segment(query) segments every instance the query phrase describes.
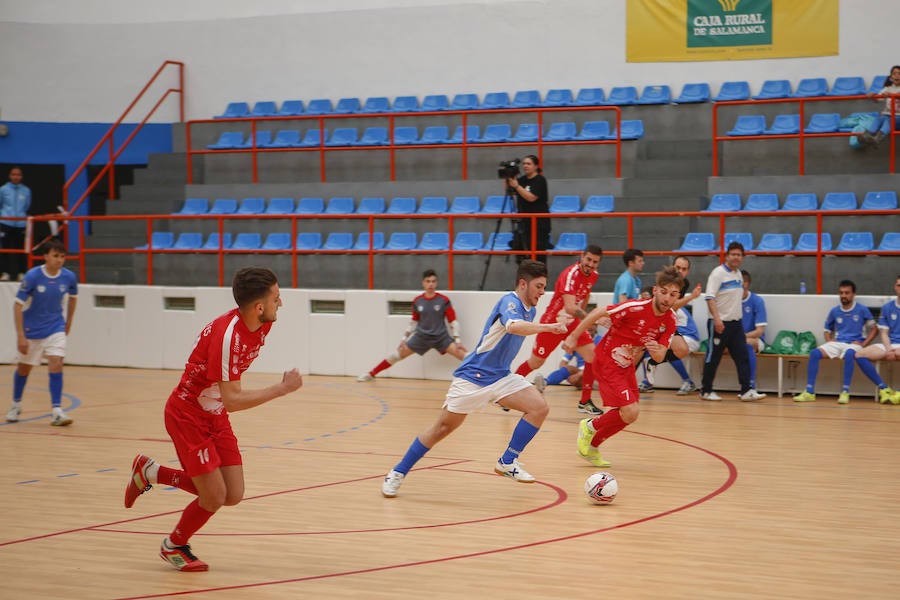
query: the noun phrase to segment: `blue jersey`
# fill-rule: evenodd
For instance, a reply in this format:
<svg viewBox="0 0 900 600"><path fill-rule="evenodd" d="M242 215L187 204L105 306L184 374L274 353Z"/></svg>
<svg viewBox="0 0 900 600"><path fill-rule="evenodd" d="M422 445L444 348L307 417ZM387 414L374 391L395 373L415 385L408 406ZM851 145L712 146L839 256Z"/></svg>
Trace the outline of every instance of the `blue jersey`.
<svg viewBox="0 0 900 600"><path fill-rule="evenodd" d="M690 312L686 310L686 307L681 307L676 313L676 320L677 326L676 330L678 334L684 337L689 337L700 341L699 331L693 318Z"/></svg>
<svg viewBox="0 0 900 600"><path fill-rule="evenodd" d="M762 298L754 293L750 292L747 298L742 300L742 321L744 332L747 333L754 331L758 326L767 326L767 321L766 306ZM765 341L764 335L760 338Z"/></svg>
<svg viewBox="0 0 900 600"><path fill-rule="evenodd" d="M825 331L834 332L834 341L849 343L859 342L865 339L864 330L865 323L874 321L873 316L868 308L858 303L854 302L852 306L846 311L839 305L831 309L825 322Z"/></svg>
<svg viewBox="0 0 900 600"><path fill-rule="evenodd" d="M16 295L17 301L24 305L23 314L24 333L27 339L44 339L55 333L65 332L65 323L64 310L68 297L77 295L77 279L73 272L63 267L55 277L48 276L43 266L30 269L26 274Z"/></svg>
<svg viewBox="0 0 900 600"><path fill-rule="evenodd" d="M898 306L897 301L895 300L889 302L882 307L878 324L879 328L888 329L889 340L892 344L896 344L900 343L900 306Z"/></svg>
<svg viewBox="0 0 900 600"><path fill-rule="evenodd" d="M613 292L613 304L618 304L621 300L620 298L623 293L627 299L636 299L640 297L641 287L641 281L636 275L632 275L627 269L617 278Z"/></svg>
<svg viewBox="0 0 900 600"><path fill-rule="evenodd" d="M467 355L453 375L481 386L487 386L509 375L511 363L518 353L525 338L524 336L510 334L505 327L512 321L524 321L533 322L536 314L536 307L526 308L517 295L512 291L503 296L493 309L487 320L480 338L474 350Z"/></svg>

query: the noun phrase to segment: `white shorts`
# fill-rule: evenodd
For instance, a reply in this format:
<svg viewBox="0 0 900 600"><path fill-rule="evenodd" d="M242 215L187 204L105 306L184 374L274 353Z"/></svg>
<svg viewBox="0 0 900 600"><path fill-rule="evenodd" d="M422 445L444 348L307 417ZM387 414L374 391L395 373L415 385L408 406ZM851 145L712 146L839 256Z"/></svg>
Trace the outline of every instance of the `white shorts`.
<svg viewBox="0 0 900 600"><path fill-rule="evenodd" d="M752 349L755 345L755 352L758 353L762 352L765 348L766 344L761 338L757 338L754 344L754 341L750 339L747 340L747 343Z"/></svg>
<svg viewBox="0 0 900 600"><path fill-rule="evenodd" d="M42 339L28 340L28 352L24 355L17 352L16 363L28 364L34 366L39 365L43 356L52 356L65 357L66 335L63 331Z"/></svg>
<svg viewBox="0 0 900 600"><path fill-rule="evenodd" d="M687 345L691 353L696 352L699 350L701 343L698 339L691 337L685 336L681 336Z"/></svg>
<svg viewBox="0 0 900 600"><path fill-rule="evenodd" d="M900 351L900 343L892 343L889 348L885 348L884 344L878 343L873 343L865 348L878 348L882 351L886 352L887 350L892 349L896 351Z"/></svg>
<svg viewBox="0 0 900 600"><path fill-rule="evenodd" d="M481 411L490 404L495 404L500 400L522 390L532 387L532 383L527 382L520 374L512 373L511 374L487 386L480 386L461 378L453 378L449 388L443 406L450 412L460 414L468 414Z"/></svg>
<svg viewBox="0 0 900 600"><path fill-rule="evenodd" d="M830 359L839 358L843 358L846 351L852 349L857 352L862 349L862 346L856 343L846 343L834 341L830 341L818 347L824 356Z"/></svg>

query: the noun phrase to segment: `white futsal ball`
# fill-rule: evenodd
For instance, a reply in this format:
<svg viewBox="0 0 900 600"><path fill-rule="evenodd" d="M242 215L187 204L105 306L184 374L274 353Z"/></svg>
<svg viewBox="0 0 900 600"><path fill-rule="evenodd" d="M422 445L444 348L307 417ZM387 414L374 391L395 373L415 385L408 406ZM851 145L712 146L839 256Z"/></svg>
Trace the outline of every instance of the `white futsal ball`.
<svg viewBox="0 0 900 600"><path fill-rule="evenodd" d="M605 472L596 472L589 476L585 482L584 489L590 501L596 504L610 504L615 498L618 491L618 484L616 479L612 474Z"/></svg>

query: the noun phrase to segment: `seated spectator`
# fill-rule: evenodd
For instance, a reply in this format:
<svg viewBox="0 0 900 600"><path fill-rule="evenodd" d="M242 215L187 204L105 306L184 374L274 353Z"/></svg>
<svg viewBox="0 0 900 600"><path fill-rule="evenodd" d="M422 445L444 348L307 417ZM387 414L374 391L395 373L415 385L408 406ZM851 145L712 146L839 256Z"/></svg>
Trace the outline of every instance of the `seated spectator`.
<svg viewBox="0 0 900 600"><path fill-rule="evenodd" d="M878 93L883 99L884 107L878 117L870 126L868 131L863 133L862 138L858 139L862 145L872 145L877 146L884 137L890 134L892 129L900 129L900 103L894 109L894 123L891 123L892 105L892 99L900 94L900 65L892 67L890 74L886 79L882 90ZM868 93L868 97L873 98L876 94Z"/></svg>
<svg viewBox="0 0 900 600"><path fill-rule="evenodd" d="M900 391L896 391L888 387L876 370L871 361L884 360L900 360L900 276L897 276L894 285L896 299L890 301L882 307L878 323L878 330L880 335L881 343L874 343L857 352L856 361L863 373L879 387L879 402L885 404L890 403L896 405L900 404Z"/></svg>
<svg viewBox="0 0 900 600"><path fill-rule="evenodd" d="M742 270L743 280L742 321L748 348L748 357L750 368L750 384L752 388L756 389L757 354L765 348L766 344L764 335L767 324L766 306L764 300L750 290L752 278L749 271Z"/></svg>

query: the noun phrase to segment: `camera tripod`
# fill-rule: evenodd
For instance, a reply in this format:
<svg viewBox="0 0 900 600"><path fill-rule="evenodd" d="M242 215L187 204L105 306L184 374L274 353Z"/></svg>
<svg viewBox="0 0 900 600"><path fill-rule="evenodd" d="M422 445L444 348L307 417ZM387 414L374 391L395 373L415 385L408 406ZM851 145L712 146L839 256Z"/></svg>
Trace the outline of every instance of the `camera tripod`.
<svg viewBox="0 0 900 600"><path fill-rule="evenodd" d="M501 209L500 213L508 213L516 214L514 198L511 190L507 187ZM482 278L479 287L479 291L483 291L485 286L487 276L493 256L492 253L488 253L485 262ZM502 223L503 219L502 216L497 219L490 246L489 251L493 252L495 247ZM510 218L513 234L518 230L518 219ZM508 254L505 261L509 261Z"/></svg>

